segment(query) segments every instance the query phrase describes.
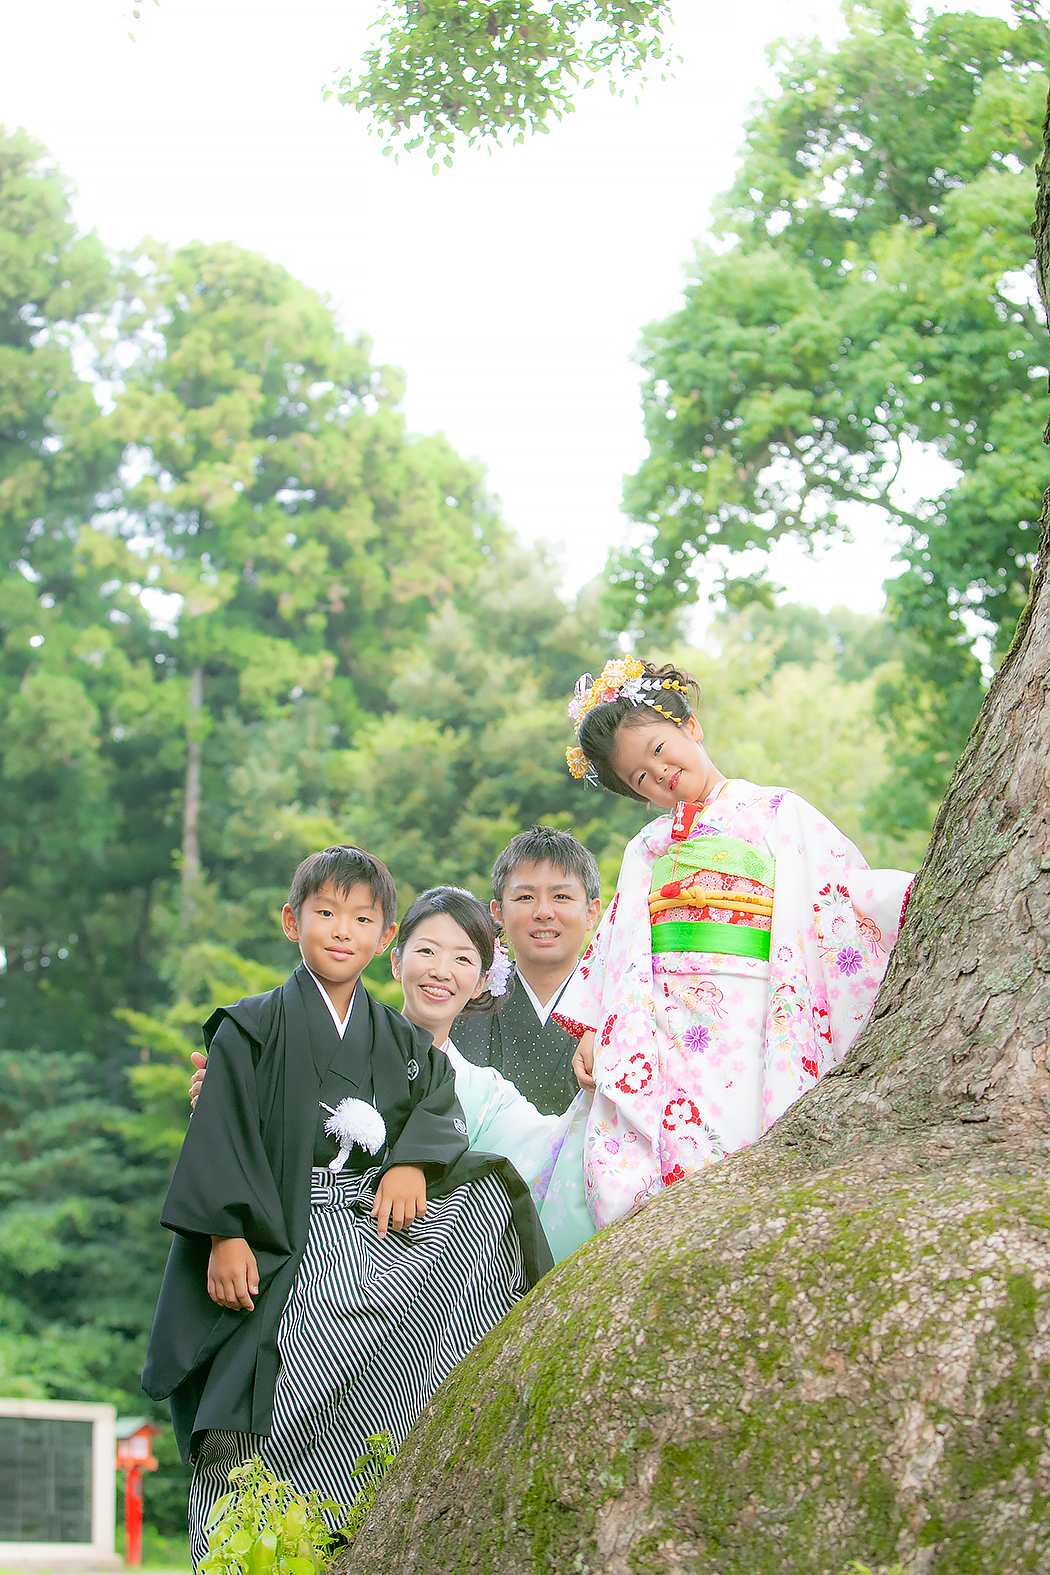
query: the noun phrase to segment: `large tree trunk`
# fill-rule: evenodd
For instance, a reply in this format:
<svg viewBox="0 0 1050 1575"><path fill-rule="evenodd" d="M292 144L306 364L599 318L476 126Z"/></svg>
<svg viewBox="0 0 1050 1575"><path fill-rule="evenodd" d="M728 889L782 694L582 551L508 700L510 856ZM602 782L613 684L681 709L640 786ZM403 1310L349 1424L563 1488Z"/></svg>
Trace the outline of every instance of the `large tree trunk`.
<svg viewBox="0 0 1050 1575"><path fill-rule="evenodd" d="M674 1187L592 1241L556 1270L450 1378L411 1435L343 1569L356 1575L489 1571L504 1575L716 1571L723 1575L840 1575L856 1558L876 1569L901 1560L910 1575L1050 1571L1050 1195L1045 1181L1050 1127L1050 641L1049 532L1045 527L1031 604L952 779L873 1020L845 1064L798 1103L760 1144ZM1050 160L1041 164L1040 257L1050 265Z"/></svg>
<svg viewBox="0 0 1050 1575"><path fill-rule="evenodd" d="M203 701L203 672L201 666L194 666L190 674L189 707L182 835L182 906L184 918L191 918L195 910L200 878L199 822L201 795L201 745L198 725Z"/></svg>

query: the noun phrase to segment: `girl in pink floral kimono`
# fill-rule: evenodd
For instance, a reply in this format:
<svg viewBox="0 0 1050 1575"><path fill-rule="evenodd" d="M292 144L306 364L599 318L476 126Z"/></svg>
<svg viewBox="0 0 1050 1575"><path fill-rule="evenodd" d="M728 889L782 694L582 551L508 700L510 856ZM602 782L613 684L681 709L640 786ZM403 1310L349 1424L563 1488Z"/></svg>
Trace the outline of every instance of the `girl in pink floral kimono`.
<svg viewBox="0 0 1050 1575"><path fill-rule="evenodd" d="M616 893L555 1015L580 1041L581 1080L596 1089L585 1141L584 1172L589 1209L600 1229L664 1187L753 1142L828 1069L842 1062L866 1021L900 928L911 877L899 871L871 871L856 848L817 810L789 790L727 779L712 765L689 696L696 682L675 669L624 657L610 661L596 682L581 678L571 709L580 744L567 754L571 771L608 789L668 811L642 830L626 848Z"/></svg>

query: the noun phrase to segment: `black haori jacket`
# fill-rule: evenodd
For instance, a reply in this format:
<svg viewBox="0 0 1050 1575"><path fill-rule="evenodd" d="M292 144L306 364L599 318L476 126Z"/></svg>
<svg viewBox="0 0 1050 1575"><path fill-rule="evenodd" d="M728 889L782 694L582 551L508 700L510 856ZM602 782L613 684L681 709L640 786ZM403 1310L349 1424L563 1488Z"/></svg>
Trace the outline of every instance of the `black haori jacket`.
<svg viewBox="0 0 1050 1575"><path fill-rule="evenodd" d="M268 1435L278 1368L277 1330L307 1242L312 1171L324 1070L311 1044L310 1019L329 1014L302 964L282 987L217 1010L204 1026L209 1066L163 1208L162 1223L176 1233L166 1266L142 1379L144 1390L154 1400L170 1399L173 1425L184 1461L191 1458L194 1436L209 1428ZM359 988L353 1018L367 1037L356 1060L358 1083L342 1077L336 1097L360 1094L374 1102L386 1125L386 1146L373 1165L415 1164L426 1168L428 1196L440 1196L494 1171L500 1175L510 1199L530 1288L553 1264L527 1185L505 1158L470 1151L450 1061L432 1046L431 1036ZM257 1260L260 1289L252 1312L219 1308L206 1293L211 1237L245 1237Z"/></svg>

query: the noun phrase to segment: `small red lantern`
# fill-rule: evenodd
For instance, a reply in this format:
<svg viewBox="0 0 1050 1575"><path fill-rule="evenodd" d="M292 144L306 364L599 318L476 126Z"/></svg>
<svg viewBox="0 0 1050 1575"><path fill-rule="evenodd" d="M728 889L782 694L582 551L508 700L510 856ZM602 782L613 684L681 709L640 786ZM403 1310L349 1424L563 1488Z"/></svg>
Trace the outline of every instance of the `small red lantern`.
<svg viewBox="0 0 1050 1575"><path fill-rule="evenodd" d="M125 1543L124 1562L126 1567L140 1567L142 1562L143 1489L142 1476L143 1471L156 1471L159 1465L152 1452L152 1439L160 1436L161 1430L145 1418L118 1418L115 1429L116 1439L116 1469L126 1471L124 1505Z"/></svg>

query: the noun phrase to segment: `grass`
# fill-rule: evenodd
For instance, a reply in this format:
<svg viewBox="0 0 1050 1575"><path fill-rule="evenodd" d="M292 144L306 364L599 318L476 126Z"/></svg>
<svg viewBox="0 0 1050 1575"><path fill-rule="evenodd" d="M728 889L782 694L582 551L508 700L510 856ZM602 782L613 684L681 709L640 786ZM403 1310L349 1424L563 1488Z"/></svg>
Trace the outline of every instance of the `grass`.
<svg viewBox="0 0 1050 1575"><path fill-rule="evenodd" d="M192 1568L188 1538L184 1535L176 1537L162 1537L147 1526L143 1532L143 1548L142 1571L173 1571L190 1572ZM122 1558L124 1551L124 1528L118 1524L115 1541L115 1550Z"/></svg>

